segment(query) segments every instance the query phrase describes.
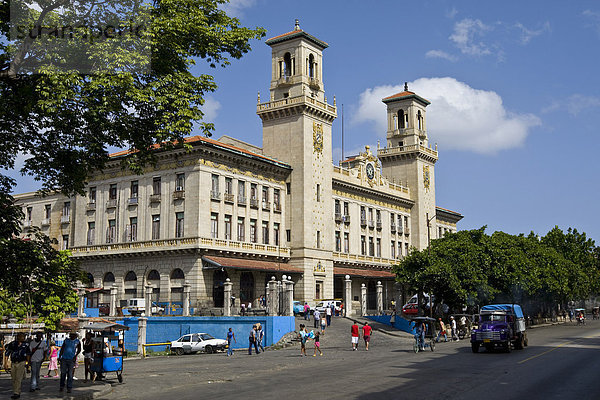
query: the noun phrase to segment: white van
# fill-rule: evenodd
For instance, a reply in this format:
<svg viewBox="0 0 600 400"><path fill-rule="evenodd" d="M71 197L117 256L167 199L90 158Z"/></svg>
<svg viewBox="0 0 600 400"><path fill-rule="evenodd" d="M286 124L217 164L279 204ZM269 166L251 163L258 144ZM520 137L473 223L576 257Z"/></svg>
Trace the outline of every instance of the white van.
<svg viewBox="0 0 600 400"><path fill-rule="evenodd" d="M335 308L335 311L338 312L341 310L341 305L342 301L340 300L325 300L318 302L315 307L315 309L319 311L320 313L324 313L326 309L327 308L331 307L332 302L333 303Z"/></svg>
<svg viewBox="0 0 600 400"><path fill-rule="evenodd" d="M140 315L146 311L146 304L144 298L133 298L128 300L128 303L126 308L132 316ZM165 310L164 308L156 305L156 303L152 303L151 312L153 314L157 314L162 315Z"/></svg>

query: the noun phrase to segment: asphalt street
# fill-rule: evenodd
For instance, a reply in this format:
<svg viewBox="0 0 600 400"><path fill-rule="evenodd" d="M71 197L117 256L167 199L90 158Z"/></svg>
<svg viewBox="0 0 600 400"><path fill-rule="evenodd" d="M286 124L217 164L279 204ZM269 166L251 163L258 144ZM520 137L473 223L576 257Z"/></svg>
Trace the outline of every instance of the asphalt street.
<svg viewBox="0 0 600 400"><path fill-rule="evenodd" d="M132 360L125 363L124 384L115 384L107 399L163 399L167 398L188 399L197 398L228 399L251 398L274 399L307 397L325 399L397 399L402 398L515 399L600 399L600 383L597 378L600 367L600 321L588 321L587 326L577 326L573 323L529 330L529 348L509 353L472 353L468 340L438 344L434 352L412 352L412 338L389 336L375 331L368 353L362 345L358 351L352 351L350 343L350 320L336 318L322 339L323 356L312 357L313 343L307 345L309 357L301 357L299 345L279 350L269 350L262 354L249 356L246 351L238 350L233 357L226 357L224 353L149 358L145 360ZM247 332L235 332L239 337Z"/></svg>

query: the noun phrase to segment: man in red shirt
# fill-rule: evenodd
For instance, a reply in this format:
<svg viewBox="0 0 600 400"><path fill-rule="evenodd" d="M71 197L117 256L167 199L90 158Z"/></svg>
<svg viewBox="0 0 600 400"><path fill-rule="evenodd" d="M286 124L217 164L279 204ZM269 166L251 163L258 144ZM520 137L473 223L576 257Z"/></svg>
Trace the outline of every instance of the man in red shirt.
<svg viewBox="0 0 600 400"><path fill-rule="evenodd" d="M358 347L359 333L359 328L356 321L355 321L353 325L351 327L351 336L353 351L356 351Z"/></svg>
<svg viewBox="0 0 600 400"><path fill-rule="evenodd" d="M363 331L363 337L365 344L366 349L367 351L369 350L369 346L370 338L372 331L372 327L366 322L362 329Z"/></svg>

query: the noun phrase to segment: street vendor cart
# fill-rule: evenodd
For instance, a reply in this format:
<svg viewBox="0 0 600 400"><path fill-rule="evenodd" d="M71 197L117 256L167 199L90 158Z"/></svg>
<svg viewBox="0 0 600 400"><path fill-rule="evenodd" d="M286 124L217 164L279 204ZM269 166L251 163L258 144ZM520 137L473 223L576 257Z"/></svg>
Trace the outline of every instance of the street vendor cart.
<svg viewBox="0 0 600 400"><path fill-rule="evenodd" d="M94 336L92 339L92 355L93 359L90 368L92 372L96 373L96 380L102 380L107 372L115 372L120 383L123 383L122 371L123 373L123 360L125 353L123 336L123 332L130 329L127 326L115 323L108 322L94 323L83 327L83 329L91 332Z"/></svg>

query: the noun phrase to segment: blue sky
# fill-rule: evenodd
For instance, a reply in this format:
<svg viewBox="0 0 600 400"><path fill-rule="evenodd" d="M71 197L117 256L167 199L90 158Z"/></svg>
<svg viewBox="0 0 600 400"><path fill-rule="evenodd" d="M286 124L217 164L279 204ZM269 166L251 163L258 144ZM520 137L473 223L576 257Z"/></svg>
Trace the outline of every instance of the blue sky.
<svg viewBox="0 0 600 400"><path fill-rule="evenodd" d="M598 72L600 41L600 4L596 1L560 2L556 1L498 2L466 1L344 1L233 0L228 9L247 26L262 26L268 30L267 38L292 30L295 18L299 18L301 28L331 45L324 53L323 76L326 94L331 103L336 95L338 108L344 103L345 155L354 154L368 144L375 147L378 139L385 143L385 108L379 99L402 90L403 82L409 82L409 88L432 102L427 113L430 143L438 143L439 160L436 166L437 205L465 214L459 229L471 229L487 225L490 233L498 229L513 234L532 231L542 235L556 225L564 229L574 227L600 242L599 218L594 207L600 192L597 176L600 170L597 154L600 143L600 76ZM195 71L214 74L220 89L209 96L205 108L208 119L216 124L214 138L226 134L261 146L261 120L255 115L257 90L267 99L270 80L270 48L261 41L253 41L253 51L226 69L213 70L200 64ZM340 158L341 117L333 125L334 162ZM36 188L32 182L20 177L17 192Z"/></svg>

